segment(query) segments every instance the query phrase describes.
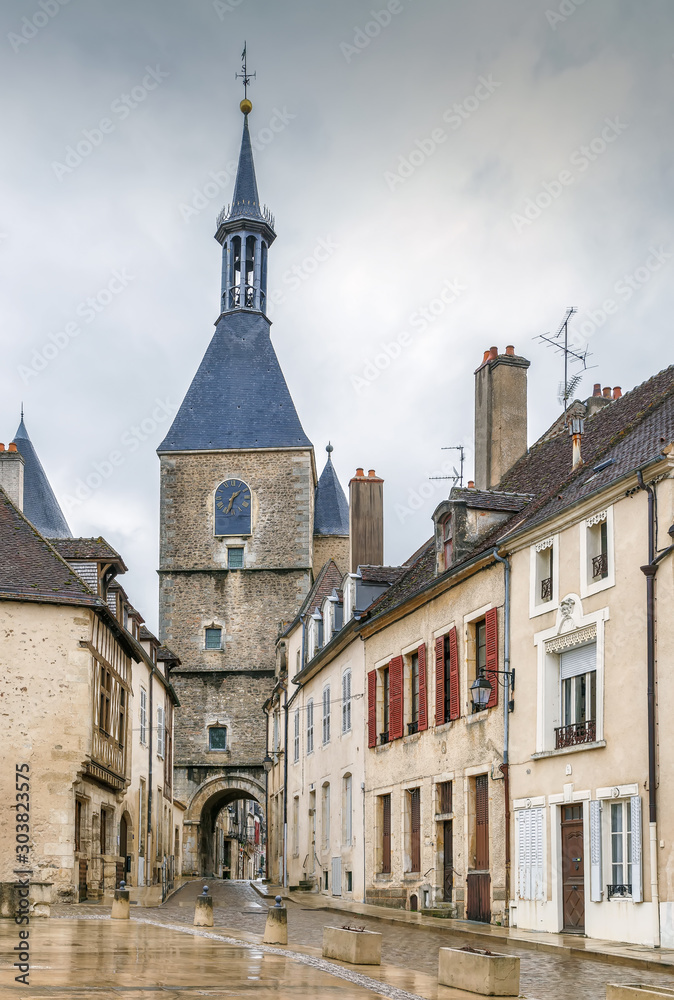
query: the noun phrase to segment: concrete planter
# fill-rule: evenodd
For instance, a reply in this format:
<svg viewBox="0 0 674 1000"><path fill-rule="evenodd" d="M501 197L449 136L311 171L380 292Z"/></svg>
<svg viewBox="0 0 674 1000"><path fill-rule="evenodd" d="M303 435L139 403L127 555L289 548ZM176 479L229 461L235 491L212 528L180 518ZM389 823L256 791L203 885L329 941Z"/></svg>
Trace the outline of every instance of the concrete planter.
<svg viewBox="0 0 674 1000"><path fill-rule="evenodd" d="M323 942L322 953L324 958L330 958L356 965L381 965L381 934L376 932L351 930L343 928L331 927L325 927L323 933Z"/></svg>
<svg viewBox="0 0 674 1000"><path fill-rule="evenodd" d="M488 996L519 996L519 987L520 961L519 957L485 953L481 951L467 951L462 949L440 948L439 953L439 965L438 980L439 984Z"/></svg>
<svg viewBox="0 0 674 1000"><path fill-rule="evenodd" d="M666 987L635 984L621 985L607 984L606 989L606 1000L648 1000L648 998L674 998L674 990Z"/></svg>

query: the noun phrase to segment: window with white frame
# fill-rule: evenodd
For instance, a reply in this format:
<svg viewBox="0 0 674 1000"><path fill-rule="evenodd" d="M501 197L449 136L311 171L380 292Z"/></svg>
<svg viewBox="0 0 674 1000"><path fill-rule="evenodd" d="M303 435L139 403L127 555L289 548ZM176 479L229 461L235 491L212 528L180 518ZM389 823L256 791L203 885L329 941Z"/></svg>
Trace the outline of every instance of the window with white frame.
<svg viewBox="0 0 674 1000"><path fill-rule="evenodd" d="M147 690L141 686L140 691L139 720L140 742L145 745L147 741Z"/></svg>
<svg viewBox="0 0 674 1000"><path fill-rule="evenodd" d="M348 733L351 729L351 669L346 669L342 676L342 733Z"/></svg>
<svg viewBox="0 0 674 1000"><path fill-rule="evenodd" d="M598 512L581 522L580 550L581 562L581 594L586 596L614 585L615 581L613 533L613 508L609 507Z"/></svg>
<svg viewBox="0 0 674 1000"><path fill-rule="evenodd" d="M313 699L309 699L306 707L307 729L307 754L312 753L314 749L314 704Z"/></svg>
<svg viewBox="0 0 674 1000"><path fill-rule="evenodd" d="M328 685L323 689L322 698L322 741L324 745L330 743L331 709L330 696L331 698L330 686Z"/></svg>
<svg viewBox="0 0 674 1000"><path fill-rule="evenodd" d="M355 580L349 574L343 588L343 608L344 624L347 624L353 615L355 604Z"/></svg>
<svg viewBox="0 0 674 1000"><path fill-rule="evenodd" d="M631 800L610 802L610 871L611 877L610 896L619 895L632 895L632 829Z"/></svg>
<svg viewBox="0 0 674 1000"><path fill-rule="evenodd" d="M322 619L323 645L327 645L329 643L332 636L334 615L334 601L328 597L324 602Z"/></svg>
<svg viewBox="0 0 674 1000"><path fill-rule="evenodd" d="M351 846L353 837L353 818L352 814L353 810L352 785L353 781L351 774L346 774L343 779L343 816L342 831L343 841L346 846Z"/></svg>
<svg viewBox="0 0 674 1000"><path fill-rule="evenodd" d="M165 753L165 711L163 706L157 706L157 755L163 758Z"/></svg>
<svg viewBox="0 0 674 1000"><path fill-rule="evenodd" d="M279 713L278 710L274 712L273 721L273 750L276 754L279 749L280 723Z"/></svg>
<svg viewBox="0 0 674 1000"><path fill-rule="evenodd" d="M535 609L539 609L544 606L549 605L555 601L556 583L556 546L554 537L549 537L535 544L532 554L533 561L532 572L532 604Z"/></svg>
<svg viewBox="0 0 674 1000"><path fill-rule="evenodd" d="M322 807L321 811L322 825L322 841L324 849L329 847L330 843L330 784L326 782L322 787Z"/></svg>
<svg viewBox="0 0 674 1000"><path fill-rule="evenodd" d="M560 677L560 704L561 726L556 729L556 749L583 743L596 741L596 691L597 647L595 641L563 650L559 655Z"/></svg>
<svg viewBox="0 0 674 1000"><path fill-rule="evenodd" d="M300 711L298 707L294 714L294 762L298 762L300 757Z"/></svg>

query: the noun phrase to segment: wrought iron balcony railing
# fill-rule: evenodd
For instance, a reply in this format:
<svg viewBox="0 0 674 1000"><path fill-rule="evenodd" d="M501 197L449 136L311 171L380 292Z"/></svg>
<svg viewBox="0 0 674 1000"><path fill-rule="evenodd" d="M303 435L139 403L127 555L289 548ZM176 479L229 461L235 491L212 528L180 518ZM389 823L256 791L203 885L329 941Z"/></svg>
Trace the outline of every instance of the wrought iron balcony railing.
<svg viewBox="0 0 674 1000"><path fill-rule="evenodd" d="M552 600L552 577L549 577L541 580L541 601L546 602Z"/></svg>
<svg viewBox="0 0 674 1000"><path fill-rule="evenodd" d="M596 741L596 720L587 720L587 721L556 728L555 731L555 744L558 749Z"/></svg>
<svg viewBox="0 0 674 1000"><path fill-rule="evenodd" d="M607 887L607 898L609 899L616 897L631 897L632 893L632 884L609 884Z"/></svg>
<svg viewBox="0 0 674 1000"><path fill-rule="evenodd" d="M418 731L418 721L408 723L408 735L416 734Z"/></svg>
<svg viewBox="0 0 674 1000"><path fill-rule="evenodd" d="M389 733L390 732L387 731L380 733L380 744L387 744L389 741Z"/></svg>
<svg viewBox="0 0 674 1000"><path fill-rule="evenodd" d="M592 558L592 572L594 580L605 578L608 574L608 556L605 552Z"/></svg>

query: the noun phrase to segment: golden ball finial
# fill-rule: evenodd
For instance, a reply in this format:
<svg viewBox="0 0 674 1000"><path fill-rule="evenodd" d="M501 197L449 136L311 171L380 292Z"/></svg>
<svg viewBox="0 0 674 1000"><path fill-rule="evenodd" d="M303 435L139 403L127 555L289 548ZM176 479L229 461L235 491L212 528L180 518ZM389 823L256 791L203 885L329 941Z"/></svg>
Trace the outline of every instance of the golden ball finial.
<svg viewBox="0 0 674 1000"><path fill-rule="evenodd" d="M250 113L252 109L252 103L248 98L244 98L240 103L240 109L243 114L246 115Z"/></svg>

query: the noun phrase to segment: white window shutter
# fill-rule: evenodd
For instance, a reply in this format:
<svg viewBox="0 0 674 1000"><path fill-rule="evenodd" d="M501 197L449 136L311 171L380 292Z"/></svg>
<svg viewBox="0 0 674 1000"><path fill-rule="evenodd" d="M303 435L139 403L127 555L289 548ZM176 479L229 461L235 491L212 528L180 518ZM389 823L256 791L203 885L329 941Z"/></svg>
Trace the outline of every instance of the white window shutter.
<svg viewBox="0 0 674 1000"><path fill-rule="evenodd" d="M593 799L590 804L590 899L595 902L602 902L602 874L601 851L601 802Z"/></svg>
<svg viewBox="0 0 674 1000"><path fill-rule="evenodd" d="M631 819L632 883L632 898L634 902L641 902L643 898L642 871L641 799L639 795L631 797Z"/></svg>
<svg viewBox="0 0 674 1000"><path fill-rule="evenodd" d="M518 824L518 894L521 899L530 899L531 870L530 861L530 833L531 821L530 810L519 810L517 814Z"/></svg>
<svg viewBox="0 0 674 1000"><path fill-rule="evenodd" d="M543 843L543 808L537 808L532 810L532 898L539 900L544 900L544 866Z"/></svg>

